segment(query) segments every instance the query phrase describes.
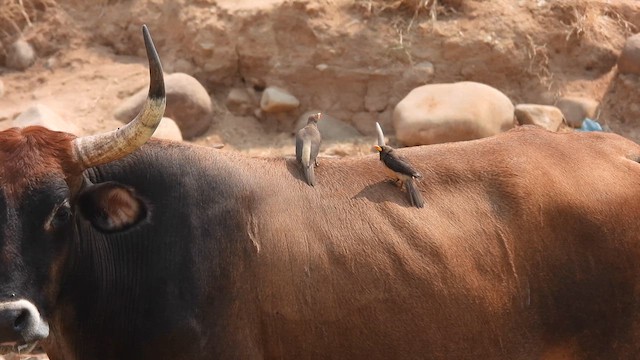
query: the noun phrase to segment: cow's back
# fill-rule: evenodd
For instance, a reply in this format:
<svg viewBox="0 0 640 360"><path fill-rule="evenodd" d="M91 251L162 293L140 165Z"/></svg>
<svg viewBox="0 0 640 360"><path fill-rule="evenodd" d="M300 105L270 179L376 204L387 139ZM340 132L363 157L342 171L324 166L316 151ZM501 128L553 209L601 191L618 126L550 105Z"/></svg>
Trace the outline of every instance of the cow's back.
<svg viewBox="0 0 640 360"><path fill-rule="evenodd" d="M128 158L98 169L96 181L115 180L143 190L142 197L153 202L151 221L131 235L117 235L114 241L94 233L84 241L98 241L104 248L90 248L78 262L93 270L72 274L86 284L75 297L66 293L67 308L97 297L109 309L97 309L93 303L82 304L105 323L126 326L107 335L105 326L93 332L91 319L73 319L82 325L58 337L76 336L75 343L98 341L97 334L139 358L159 357L169 346L174 358L324 358L536 359L541 358L636 358L638 248L636 214L640 214L640 146L610 134L557 134L535 129L519 129L490 139L398 150L424 175L419 184L427 206L421 210L411 207L404 193L386 179L377 155L340 159L321 159L316 187L306 186L294 159L257 159L223 151L153 141ZM142 258L154 268L120 270L121 278L108 278L117 289L131 289L131 278L148 290L134 298L141 311L124 313L113 305L124 301L103 285L108 273L99 273L95 267L105 252L123 257L133 267ZM120 243L117 253L107 247Z"/></svg>
<svg viewBox="0 0 640 360"><path fill-rule="evenodd" d="M247 292L257 301L252 316L260 321L256 341L266 357L303 358L361 358L552 358L560 355L595 358L612 356L635 357L638 349L633 342L637 320L638 226L633 218L640 213L640 166L636 161L640 147L619 137L605 134L558 134L523 128L489 140L401 150L424 175L419 186L427 202L424 209L412 208L401 191L386 181L377 157L323 161L317 173L319 186L313 189L288 181L274 181L257 196L250 235L255 251L244 281L253 284ZM278 179L285 175L280 165L266 172L264 177Z"/></svg>

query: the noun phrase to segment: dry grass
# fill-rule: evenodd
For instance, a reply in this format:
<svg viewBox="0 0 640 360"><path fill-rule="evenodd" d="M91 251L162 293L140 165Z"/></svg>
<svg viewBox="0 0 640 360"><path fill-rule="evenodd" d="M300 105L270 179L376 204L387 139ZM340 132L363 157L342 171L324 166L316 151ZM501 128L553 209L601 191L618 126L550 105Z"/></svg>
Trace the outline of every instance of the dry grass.
<svg viewBox="0 0 640 360"><path fill-rule="evenodd" d="M387 50L388 55L408 64L413 64L413 60L410 52L411 44L407 39L406 35L410 33L420 15L426 14L432 22L436 22L439 15L454 12L456 10L444 5L450 2L459 3L463 0L356 0L355 5L365 11L365 16L378 16L384 13L395 13L397 16L391 21L394 29L397 35L396 40ZM407 22L408 13L412 15Z"/></svg>
<svg viewBox="0 0 640 360"><path fill-rule="evenodd" d="M72 21L56 0L0 0L0 64L6 59L6 49L18 38L23 38L33 46L39 57L47 57L56 53L62 48L69 46L70 41L80 38Z"/></svg>
<svg viewBox="0 0 640 360"><path fill-rule="evenodd" d="M0 0L0 41L6 42L9 39L15 38L23 34L25 28L32 26L33 23L41 19L44 13L56 6L55 0Z"/></svg>
<svg viewBox="0 0 640 360"><path fill-rule="evenodd" d="M575 41L579 42L584 41L594 42L615 45L620 40L615 36L622 33L626 38L636 32L636 27L621 14L609 3L595 3L591 2L587 4L572 2L559 1L556 5L556 10L562 14L561 21L565 25L566 37L567 42Z"/></svg>
<svg viewBox="0 0 640 360"><path fill-rule="evenodd" d="M529 65L527 71L530 74L535 76L539 79L540 83L545 85L549 91L553 85L553 75L549 69L549 52L546 44L540 44L536 43L531 35L527 34L526 36L527 42L527 55L529 59Z"/></svg>
<svg viewBox="0 0 640 360"><path fill-rule="evenodd" d="M360 6L366 10L368 14L378 14L385 11L391 10L395 11L400 10L409 10L415 12L420 11L426 4L426 2L431 0L362 0L356 0L356 5Z"/></svg>
<svg viewBox="0 0 640 360"><path fill-rule="evenodd" d="M460 8L463 0L356 0L355 5L360 8L364 9L367 16L376 15L386 12L408 12L414 15L407 29L408 31L419 14L423 13L427 14L432 21L437 21L438 16L455 12Z"/></svg>
<svg viewBox="0 0 640 360"><path fill-rule="evenodd" d="M396 42L387 49L388 55L408 64L413 65L413 59L411 55L411 46L410 42L406 41L404 36L405 32L405 27L399 23L395 23L394 28L397 34Z"/></svg>

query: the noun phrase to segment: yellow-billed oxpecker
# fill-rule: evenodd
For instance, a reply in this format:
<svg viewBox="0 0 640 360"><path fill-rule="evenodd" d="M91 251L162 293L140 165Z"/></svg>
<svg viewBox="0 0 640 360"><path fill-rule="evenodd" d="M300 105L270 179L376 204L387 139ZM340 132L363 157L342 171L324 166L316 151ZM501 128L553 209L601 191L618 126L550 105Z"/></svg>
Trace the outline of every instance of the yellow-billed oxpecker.
<svg viewBox="0 0 640 360"><path fill-rule="evenodd" d="M424 205L424 201L416 185L414 180L421 177L421 174L414 169L405 159L395 152L395 149L389 146L380 146L376 145L375 148L380 154L380 159L384 164L389 173L396 181L400 181L400 185L404 184L408 194L411 205L421 209Z"/></svg>
<svg viewBox="0 0 640 360"><path fill-rule="evenodd" d="M296 159L302 166L306 182L311 186L315 186L316 182L314 170L314 167L318 166L317 157L321 143L321 135L318 129L317 123L321 118L321 113L317 113L309 116L307 125L298 131L296 135Z"/></svg>
<svg viewBox="0 0 640 360"><path fill-rule="evenodd" d="M380 126L377 122L376 124L376 128L378 136L378 145L374 146L374 149L378 151L380 155L380 159L389 175L401 186L404 184L409 197L411 205L421 209L424 205L424 201L414 181L422 176L417 170L416 171L407 160L399 155L391 146L385 145L384 135Z"/></svg>

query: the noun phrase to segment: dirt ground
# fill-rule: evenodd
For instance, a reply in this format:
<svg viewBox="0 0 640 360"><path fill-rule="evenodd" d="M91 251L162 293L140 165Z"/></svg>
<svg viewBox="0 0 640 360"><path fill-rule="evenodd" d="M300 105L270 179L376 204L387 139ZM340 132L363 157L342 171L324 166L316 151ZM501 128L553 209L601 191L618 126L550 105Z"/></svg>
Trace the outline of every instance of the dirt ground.
<svg viewBox="0 0 640 360"><path fill-rule="evenodd" d="M363 133L363 137L323 146L326 154L349 155L367 152L372 140L373 122L380 121L392 136L390 121L394 105L413 88L427 82L480 81L506 92L513 102L551 104L562 95L580 95L602 101L598 119L616 131L637 141L640 137L640 105L635 102L640 92L637 77L618 77L615 63L626 38L640 29L640 2L633 0L203 0L129 0L107 0L88 2L77 0L0 0L0 66L4 61L6 46L20 35L33 44L39 57L35 65L21 73L0 67L0 75L7 91L0 99L0 128L32 103L44 103L81 128L84 135L119 127L112 110L125 98L148 83L140 29L144 22L150 27L167 73L189 72L204 84L217 104L218 113L209 132L193 141L202 145L224 142L227 150L238 150L260 155L293 154L291 131L294 121L306 110L319 109L355 126ZM299 110L276 116L235 115L226 110L223 100L233 87L245 87L258 94L268 84L285 87L302 101ZM416 77L412 70L425 61L433 63L434 75Z"/></svg>

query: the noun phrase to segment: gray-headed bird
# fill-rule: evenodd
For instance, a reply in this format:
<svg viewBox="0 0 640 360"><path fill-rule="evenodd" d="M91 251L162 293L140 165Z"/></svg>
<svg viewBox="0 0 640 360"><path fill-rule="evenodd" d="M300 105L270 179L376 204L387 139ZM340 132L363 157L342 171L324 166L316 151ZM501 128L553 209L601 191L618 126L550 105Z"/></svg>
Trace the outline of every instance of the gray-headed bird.
<svg viewBox="0 0 640 360"><path fill-rule="evenodd" d="M321 118L321 113L317 113L309 116L307 125L298 131L296 135L296 160L301 164L307 184L314 187L316 184L314 169L317 165L317 157L321 142L321 135L318 129L317 123Z"/></svg>
<svg viewBox="0 0 640 360"><path fill-rule="evenodd" d="M373 147L379 152L381 161L384 164L387 171L394 180L399 181L404 185L408 194L411 205L421 209L424 205L424 200L415 183L415 180L421 177L421 174L411 166L407 160L396 153L392 147L385 145L381 146L377 145Z"/></svg>

